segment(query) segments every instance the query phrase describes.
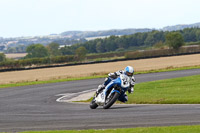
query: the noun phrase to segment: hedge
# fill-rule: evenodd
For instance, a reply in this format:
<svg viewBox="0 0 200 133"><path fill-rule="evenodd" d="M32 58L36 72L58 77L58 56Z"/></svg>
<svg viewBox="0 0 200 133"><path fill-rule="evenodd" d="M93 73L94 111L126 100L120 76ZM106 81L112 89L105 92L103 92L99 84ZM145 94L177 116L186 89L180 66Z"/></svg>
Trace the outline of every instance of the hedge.
<svg viewBox="0 0 200 133"><path fill-rule="evenodd" d="M66 56L60 56L52 57L38 58L24 59L12 61L6 61L0 62L0 71L5 71L10 70L8 71L14 70L18 70L26 68L46 67L50 67L59 66L59 64L67 63L73 65L73 62L75 65L78 61L80 65L81 63L81 61L77 56L73 55L70 55ZM145 51L143 50L132 52L125 52L113 53L97 54L93 55L89 55L85 58L89 59L102 58L118 56L124 56L125 54L125 59L120 59L123 60L136 59L147 58L160 57L167 56L180 55L189 54L200 53L200 45L197 45L193 46L184 46L177 50L171 49L150 50ZM93 63L98 63L96 62L90 62Z"/></svg>
<svg viewBox="0 0 200 133"><path fill-rule="evenodd" d="M68 56L62 56L52 57L38 58L22 59L21 60L9 61L0 62L0 69L13 69L22 68L38 66L45 65L55 64L71 62L79 61L77 57L72 55Z"/></svg>
<svg viewBox="0 0 200 133"><path fill-rule="evenodd" d="M128 59L146 58L160 57L165 56L181 55L186 54L190 54L199 53L200 51L200 46L196 45L198 46L186 46L182 47L177 50L173 49L166 49L152 50L142 51L142 50L134 52L129 52L125 53L125 58Z"/></svg>

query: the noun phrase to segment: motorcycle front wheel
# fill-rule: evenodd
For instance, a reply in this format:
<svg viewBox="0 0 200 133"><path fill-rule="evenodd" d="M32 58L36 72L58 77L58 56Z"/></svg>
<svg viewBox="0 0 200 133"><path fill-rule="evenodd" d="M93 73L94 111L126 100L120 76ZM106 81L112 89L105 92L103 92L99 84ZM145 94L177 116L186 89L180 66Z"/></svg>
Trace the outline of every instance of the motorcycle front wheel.
<svg viewBox="0 0 200 133"><path fill-rule="evenodd" d="M92 109L96 109L98 106L95 101L95 97L94 96L90 104L90 108Z"/></svg>
<svg viewBox="0 0 200 133"><path fill-rule="evenodd" d="M106 101L103 107L105 109L107 109L111 107L116 101L120 95L119 93L115 92L114 92L109 99L106 99Z"/></svg>

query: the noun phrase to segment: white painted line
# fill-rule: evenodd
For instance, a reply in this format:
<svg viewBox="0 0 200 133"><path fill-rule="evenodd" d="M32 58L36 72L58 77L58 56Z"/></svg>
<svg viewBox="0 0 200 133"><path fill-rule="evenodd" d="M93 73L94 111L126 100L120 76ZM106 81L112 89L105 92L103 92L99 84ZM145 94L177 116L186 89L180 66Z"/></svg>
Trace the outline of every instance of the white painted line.
<svg viewBox="0 0 200 133"><path fill-rule="evenodd" d="M68 102L77 101L86 100L90 98L94 93L94 91L97 89L90 89L92 90L88 90L76 93L69 93L54 95L57 96L62 96L55 101L59 102ZM69 99L65 100L62 99L67 99L65 98L69 97Z"/></svg>

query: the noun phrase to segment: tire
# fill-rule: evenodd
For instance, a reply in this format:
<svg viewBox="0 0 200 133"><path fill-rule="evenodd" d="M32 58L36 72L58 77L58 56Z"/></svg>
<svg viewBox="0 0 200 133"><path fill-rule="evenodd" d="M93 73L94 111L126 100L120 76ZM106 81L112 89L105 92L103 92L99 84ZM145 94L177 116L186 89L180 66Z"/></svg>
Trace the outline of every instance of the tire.
<svg viewBox="0 0 200 133"><path fill-rule="evenodd" d="M92 109L96 109L98 106L95 102L95 100L94 102L95 98L94 96L90 104L90 108Z"/></svg>
<svg viewBox="0 0 200 133"><path fill-rule="evenodd" d="M108 102L104 104L103 108L106 109L110 108L116 101L120 95L119 93L115 92L113 95L113 96Z"/></svg>

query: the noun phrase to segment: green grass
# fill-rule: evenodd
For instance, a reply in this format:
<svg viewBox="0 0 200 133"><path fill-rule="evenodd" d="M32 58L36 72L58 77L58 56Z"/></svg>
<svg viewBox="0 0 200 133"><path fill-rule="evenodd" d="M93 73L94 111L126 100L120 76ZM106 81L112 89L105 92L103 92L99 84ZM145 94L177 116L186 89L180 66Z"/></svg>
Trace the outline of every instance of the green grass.
<svg viewBox="0 0 200 133"><path fill-rule="evenodd" d="M98 78L102 78L106 76L104 75L96 75L94 76L82 77L78 78L74 78L60 79L53 80L43 81L38 81L24 82L17 83L5 84L1 84L0 87L1 88L15 87L24 86L31 85L44 84L53 83L64 82L69 81L82 80L91 79Z"/></svg>
<svg viewBox="0 0 200 133"><path fill-rule="evenodd" d="M99 78L103 78L107 77L107 74L103 73L93 73L92 76L91 76L76 78L59 79L53 80L41 81L37 81L21 82L17 83L5 84L0 84L0 88L16 87L23 86L32 85L43 84L54 83L63 82L70 81L81 80L92 79ZM187 67L182 67L178 68L170 67L163 69L153 70L143 71L135 72L135 74L139 74L152 73L162 72L173 71L183 70L194 69L199 69L200 67L200 66L191 66Z"/></svg>
<svg viewBox="0 0 200 133"><path fill-rule="evenodd" d="M161 127L144 127L134 128L118 129L114 129L98 130L74 130L58 131L35 131L19 132L22 133L199 133L200 131L200 125L195 125L191 126L177 126Z"/></svg>
<svg viewBox="0 0 200 133"><path fill-rule="evenodd" d="M200 94L199 96L200 88L200 75L194 75L196 76L191 76L179 78L170 79L164 80L154 81L136 84L134 88L135 88L135 90L133 94L127 94L128 96L128 102L125 104L200 104ZM93 99L91 98L85 101L79 101L82 102L89 102ZM118 101L117 101L117 103L122 103Z"/></svg>
<svg viewBox="0 0 200 133"><path fill-rule="evenodd" d="M200 69L200 66L195 66L181 67L176 67L178 68L174 67L170 66L172 67L166 67L168 68L154 70L142 71L137 72L134 74L139 74L152 73L164 72L173 71L185 70L194 69Z"/></svg>
<svg viewBox="0 0 200 133"><path fill-rule="evenodd" d="M199 96L200 88L200 75L195 75L197 76L191 76L187 77L177 78L165 80L156 81L148 82L137 84L135 86L135 92L132 94L128 94L129 101L126 103L131 104L179 104L200 104L200 94Z"/></svg>

